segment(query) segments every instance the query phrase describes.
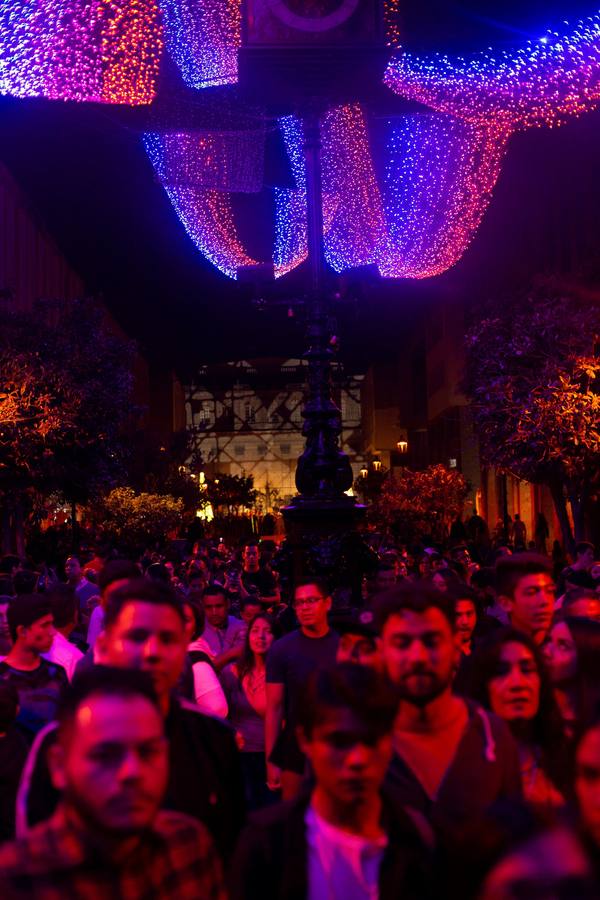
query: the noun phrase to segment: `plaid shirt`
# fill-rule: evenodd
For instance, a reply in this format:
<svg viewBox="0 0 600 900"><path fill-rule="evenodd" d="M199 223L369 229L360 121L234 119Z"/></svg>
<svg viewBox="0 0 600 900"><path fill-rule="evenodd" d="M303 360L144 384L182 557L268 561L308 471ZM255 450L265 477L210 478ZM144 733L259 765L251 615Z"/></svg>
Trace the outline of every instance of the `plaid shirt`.
<svg viewBox="0 0 600 900"><path fill-rule="evenodd" d="M0 847L0 898L6 900L127 900L226 900L221 864L208 832L204 826L184 814L164 811L159 812L151 830L145 833L135 848L122 860L115 862L99 851L76 825L69 821L64 806L60 805L51 819L37 826L23 839Z"/></svg>

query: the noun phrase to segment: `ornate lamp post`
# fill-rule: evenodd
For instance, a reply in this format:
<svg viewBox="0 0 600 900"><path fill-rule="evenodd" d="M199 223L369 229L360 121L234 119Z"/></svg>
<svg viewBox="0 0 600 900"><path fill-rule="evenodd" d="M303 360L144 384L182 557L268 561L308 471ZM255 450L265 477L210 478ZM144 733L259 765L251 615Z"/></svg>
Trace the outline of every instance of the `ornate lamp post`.
<svg viewBox="0 0 600 900"><path fill-rule="evenodd" d="M239 55L239 87L281 111L281 105L302 118L304 137L303 149L306 169L308 257L310 288L307 299L308 389L303 411L305 448L298 461L295 480L298 494L283 511L287 532L293 547L295 575L307 570L307 549L328 540L339 545L341 535L351 535L365 509L346 493L353 485L353 472L347 455L340 449L341 413L333 399L331 374L333 325L332 297L326 288L323 233L321 154L321 117L332 103L359 99L379 84L386 61L381 0L314 0L310 4L292 0L246 0L243 9L243 45ZM353 579L359 594L360 578L358 571Z"/></svg>

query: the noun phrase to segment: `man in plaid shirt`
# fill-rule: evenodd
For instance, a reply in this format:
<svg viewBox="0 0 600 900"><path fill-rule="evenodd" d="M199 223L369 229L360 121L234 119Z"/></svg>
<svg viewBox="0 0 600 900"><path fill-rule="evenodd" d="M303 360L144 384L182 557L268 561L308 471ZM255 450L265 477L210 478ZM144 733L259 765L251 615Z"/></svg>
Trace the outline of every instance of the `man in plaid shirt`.
<svg viewBox="0 0 600 900"><path fill-rule="evenodd" d="M32 829L24 839L0 846L0 896L5 900L116 900L225 900L221 864L207 829L196 820L178 812L159 811L168 780L168 750L162 717L151 684L145 673L98 667L78 678L65 699L59 719L58 739L50 752L49 761L53 784L62 791L62 798L52 818Z"/></svg>

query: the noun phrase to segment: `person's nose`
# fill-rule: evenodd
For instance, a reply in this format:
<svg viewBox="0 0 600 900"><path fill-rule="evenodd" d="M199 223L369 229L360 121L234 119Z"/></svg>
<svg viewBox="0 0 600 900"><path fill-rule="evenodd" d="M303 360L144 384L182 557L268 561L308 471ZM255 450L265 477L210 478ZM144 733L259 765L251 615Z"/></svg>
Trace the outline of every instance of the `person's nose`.
<svg viewBox="0 0 600 900"><path fill-rule="evenodd" d="M410 645L408 652L409 660L413 663L427 661L427 652L422 640L414 640Z"/></svg>
<svg viewBox="0 0 600 900"><path fill-rule="evenodd" d="M150 635L147 639L144 645L144 659L156 659L160 657L160 642L156 635Z"/></svg>
<svg viewBox="0 0 600 900"><path fill-rule="evenodd" d="M369 749L365 743L356 743L351 747L346 759L346 762L349 768L356 770L362 770L367 766L369 759Z"/></svg>
<svg viewBox="0 0 600 900"><path fill-rule="evenodd" d="M507 679L509 685L511 689L519 689L523 687L525 683L525 678L524 680L523 674L518 666L513 666L510 670L508 674Z"/></svg>
<svg viewBox="0 0 600 900"><path fill-rule="evenodd" d="M140 761L138 753L135 750L131 749L124 754L117 774L118 780L122 782L127 782L136 781L140 776Z"/></svg>

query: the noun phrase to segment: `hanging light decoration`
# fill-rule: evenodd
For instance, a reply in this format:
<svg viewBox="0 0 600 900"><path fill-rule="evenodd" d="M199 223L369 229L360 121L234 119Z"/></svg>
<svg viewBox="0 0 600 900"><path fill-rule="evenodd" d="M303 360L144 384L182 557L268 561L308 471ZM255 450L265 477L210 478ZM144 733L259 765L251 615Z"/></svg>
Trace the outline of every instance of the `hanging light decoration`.
<svg viewBox="0 0 600 900"><path fill-rule="evenodd" d="M136 105L149 104L154 98L162 48L162 28L157 0L0 0L0 93L22 98L29 97Z"/></svg>
<svg viewBox="0 0 600 900"><path fill-rule="evenodd" d="M393 56L385 76L385 83L398 94L423 103L437 111L447 113L479 125L501 120L505 129L515 130L539 125L554 126L595 107L600 99L600 16L596 15L577 22L575 27L562 33L550 31L537 41L531 41L518 52L497 54L489 50L469 58L453 58L440 54L421 57L408 53Z"/></svg>
<svg viewBox="0 0 600 900"><path fill-rule="evenodd" d="M211 0L207 3L196 0L160 0L165 20L167 49L179 67L186 84L196 89L236 83L238 70L237 52L241 42L241 0Z"/></svg>

